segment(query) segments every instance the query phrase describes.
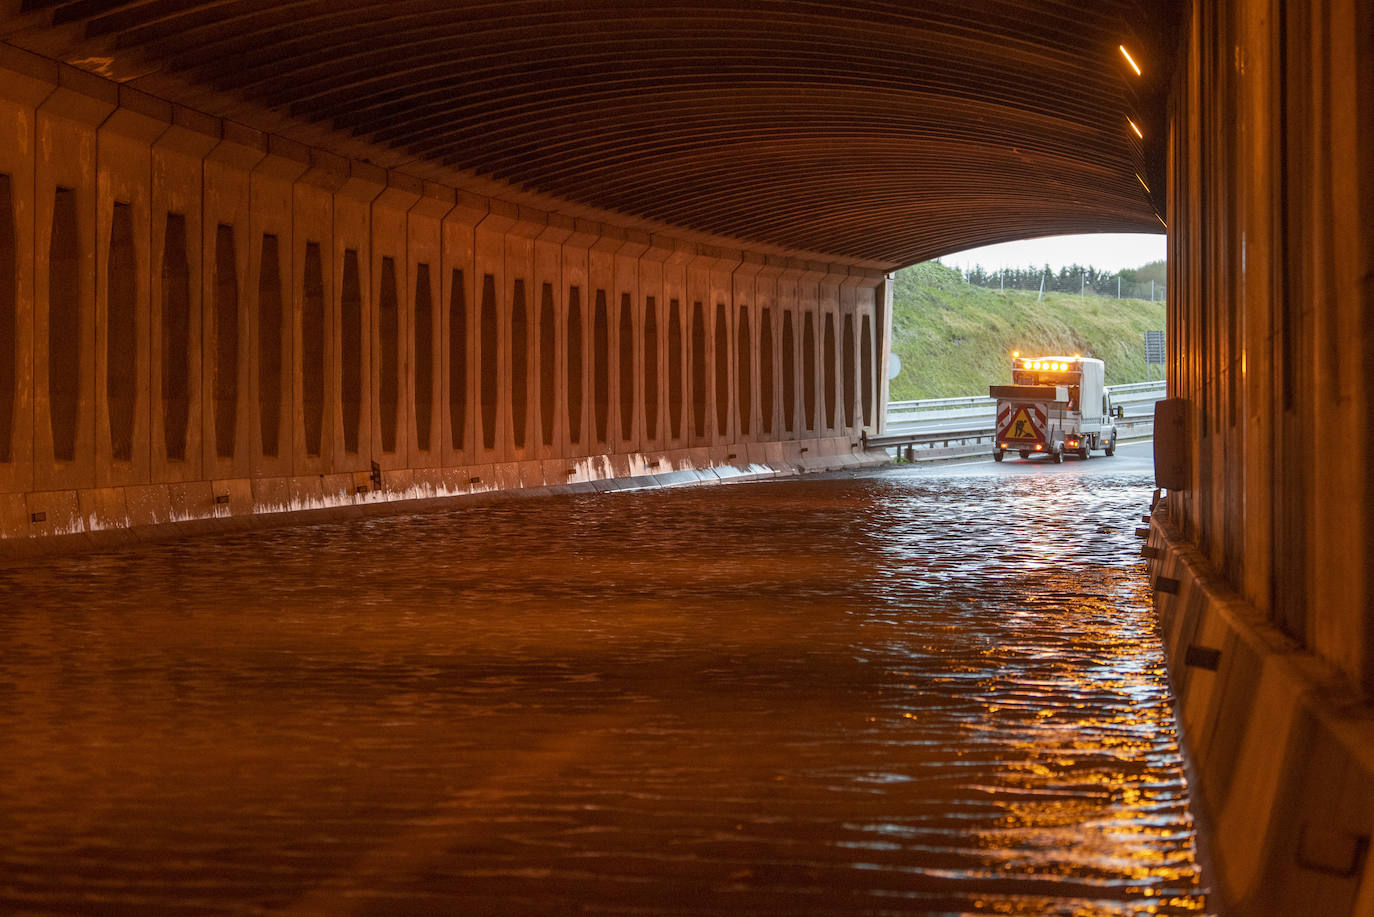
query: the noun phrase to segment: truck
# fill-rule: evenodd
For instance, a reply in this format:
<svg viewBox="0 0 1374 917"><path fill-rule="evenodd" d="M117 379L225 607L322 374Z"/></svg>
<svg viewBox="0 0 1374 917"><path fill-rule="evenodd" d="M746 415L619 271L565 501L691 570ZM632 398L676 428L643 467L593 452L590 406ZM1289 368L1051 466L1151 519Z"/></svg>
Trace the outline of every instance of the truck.
<svg viewBox="0 0 1374 917"><path fill-rule="evenodd" d="M1105 367L1103 361L1082 355L1026 357L1013 353L1012 385L990 385L988 394L998 402L993 458L1000 463L1008 451L1016 451L1023 460L1035 455L1047 455L1054 463L1062 463L1067 453L1086 461L1094 450L1103 450L1108 457L1114 455L1117 436L1116 419L1122 416L1121 408L1112 406L1110 393L1105 386Z"/></svg>

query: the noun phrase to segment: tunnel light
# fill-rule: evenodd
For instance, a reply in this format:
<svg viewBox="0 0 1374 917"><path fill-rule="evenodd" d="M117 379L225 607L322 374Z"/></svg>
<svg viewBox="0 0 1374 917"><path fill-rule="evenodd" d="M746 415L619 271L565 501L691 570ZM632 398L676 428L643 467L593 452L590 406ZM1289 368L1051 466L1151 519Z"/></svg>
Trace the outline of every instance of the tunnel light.
<svg viewBox="0 0 1374 917"><path fill-rule="evenodd" d="M1148 193L1152 193L1150 188L1143 178L1139 174L1135 174L1138 181L1146 191Z"/></svg>
<svg viewBox="0 0 1374 917"><path fill-rule="evenodd" d="M1134 133L1141 139L1143 139L1143 134L1141 130L1133 120L1128 117L1127 120L1129 125Z"/></svg>
<svg viewBox="0 0 1374 917"><path fill-rule="evenodd" d="M1142 75L1141 69L1131 55L1124 45L1119 45L1119 49L1121 53L1138 77Z"/></svg>

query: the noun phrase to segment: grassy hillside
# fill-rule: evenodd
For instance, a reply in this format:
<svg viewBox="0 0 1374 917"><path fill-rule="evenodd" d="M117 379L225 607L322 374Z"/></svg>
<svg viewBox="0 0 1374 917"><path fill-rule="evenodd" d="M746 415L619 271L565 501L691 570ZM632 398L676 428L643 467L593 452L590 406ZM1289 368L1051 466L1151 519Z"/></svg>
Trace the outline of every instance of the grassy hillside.
<svg viewBox="0 0 1374 917"><path fill-rule="evenodd" d="M1012 350L1028 354L1080 354L1105 360L1108 385L1146 380L1142 332L1165 328L1165 303L1048 293L1038 304L1035 292L989 290L964 283L958 271L930 261L898 272L895 279L892 347L902 361L901 373L891 383L891 401L984 394L990 384L1009 382Z"/></svg>

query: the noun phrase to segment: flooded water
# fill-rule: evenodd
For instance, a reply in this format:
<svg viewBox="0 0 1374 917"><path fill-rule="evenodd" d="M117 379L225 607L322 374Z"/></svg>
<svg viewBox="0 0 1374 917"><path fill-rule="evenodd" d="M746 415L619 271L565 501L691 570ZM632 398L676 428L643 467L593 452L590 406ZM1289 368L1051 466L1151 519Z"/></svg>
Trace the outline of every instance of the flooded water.
<svg viewBox="0 0 1374 917"><path fill-rule="evenodd" d="M0 912L80 914L1141 914L1203 911L1177 738L1134 527L1151 494L1148 472L1121 456L1049 467L1014 462L698 489L516 500L434 514L231 536L0 569Z"/></svg>

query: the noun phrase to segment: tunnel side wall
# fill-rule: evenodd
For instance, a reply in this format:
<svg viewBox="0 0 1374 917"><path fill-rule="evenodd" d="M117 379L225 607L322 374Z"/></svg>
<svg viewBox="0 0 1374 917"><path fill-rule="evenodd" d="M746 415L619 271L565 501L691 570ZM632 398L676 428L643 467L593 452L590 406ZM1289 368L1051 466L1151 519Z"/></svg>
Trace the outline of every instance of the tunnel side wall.
<svg viewBox="0 0 1374 917"><path fill-rule="evenodd" d="M1228 0L1191 3L1172 90L1169 130L1170 330L1169 389L1186 407L1187 486L1170 491L1153 573L1183 582L1181 597L1158 593L1185 740L1201 771L1199 805L1213 825L1220 891L1245 914L1374 913L1374 882L1367 856L1374 820L1369 792L1374 745L1368 726L1374 682L1374 479L1368 463L1374 441L1370 376L1374 310L1374 9L1358 0L1300 3Z"/></svg>
<svg viewBox="0 0 1374 917"><path fill-rule="evenodd" d="M155 535L171 526L233 524L256 517L424 501L498 491L691 483L873 463L859 448L861 432L878 432L888 343L887 281L882 273L689 242L540 211L387 171L192 112L45 59L5 47L0 73L0 553Z"/></svg>

